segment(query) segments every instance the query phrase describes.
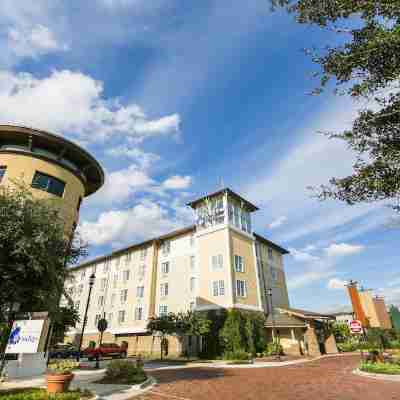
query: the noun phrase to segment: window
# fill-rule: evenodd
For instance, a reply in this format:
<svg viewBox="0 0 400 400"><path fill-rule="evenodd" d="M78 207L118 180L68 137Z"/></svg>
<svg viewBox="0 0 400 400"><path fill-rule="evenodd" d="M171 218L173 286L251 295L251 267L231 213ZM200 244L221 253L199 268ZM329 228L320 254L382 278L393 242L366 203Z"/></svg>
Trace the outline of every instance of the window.
<svg viewBox="0 0 400 400"><path fill-rule="evenodd" d="M104 305L104 296L99 296L98 299L98 307L103 307Z"/></svg>
<svg viewBox="0 0 400 400"><path fill-rule="evenodd" d="M144 296L144 286L139 286L137 287L136 296L138 298L143 298Z"/></svg>
<svg viewBox="0 0 400 400"><path fill-rule="evenodd" d="M147 255L147 248L144 248L140 250L140 258L141 260L145 260Z"/></svg>
<svg viewBox="0 0 400 400"><path fill-rule="evenodd" d="M195 243L195 239L194 234L191 234L190 239L190 246L193 247Z"/></svg>
<svg viewBox="0 0 400 400"><path fill-rule="evenodd" d="M238 206L234 206L234 224L236 227L240 227L240 221L239 212L239 208Z"/></svg>
<svg viewBox="0 0 400 400"><path fill-rule="evenodd" d="M125 322L125 312L126 311L123 310L119 311L118 316L118 323L120 324Z"/></svg>
<svg viewBox="0 0 400 400"><path fill-rule="evenodd" d="M141 307L136 307L135 310L135 320L142 320L143 318L143 308Z"/></svg>
<svg viewBox="0 0 400 400"><path fill-rule="evenodd" d="M118 274L114 274L113 283L113 288L116 288L117 287L118 279Z"/></svg>
<svg viewBox="0 0 400 400"><path fill-rule="evenodd" d="M111 297L111 307L113 307L115 303L116 294L114 292Z"/></svg>
<svg viewBox="0 0 400 400"><path fill-rule="evenodd" d="M159 308L159 316L164 316L168 314L168 306L166 305L160 305Z"/></svg>
<svg viewBox="0 0 400 400"><path fill-rule="evenodd" d="M31 186L34 188L40 189L60 197L62 197L64 192L65 186L64 182L56 178L49 175L44 174L36 170Z"/></svg>
<svg viewBox="0 0 400 400"><path fill-rule="evenodd" d="M170 241L164 241L161 245L162 254L164 255L168 255L170 252Z"/></svg>
<svg viewBox="0 0 400 400"><path fill-rule="evenodd" d="M195 256L190 256L190 267L193 272L196 268L195 261Z"/></svg>
<svg viewBox="0 0 400 400"><path fill-rule="evenodd" d="M86 273L85 271L82 271L80 277L81 281L83 281L85 279Z"/></svg>
<svg viewBox="0 0 400 400"><path fill-rule="evenodd" d="M107 258L104 262L103 269L103 273L104 273L108 272L111 261L112 260L108 258L108 260Z"/></svg>
<svg viewBox="0 0 400 400"><path fill-rule="evenodd" d="M246 218L247 232L251 234L252 230L251 221L250 213L247 212L246 214Z"/></svg>
<svg viewBox="0 0 400 400"><path fill-rule="evenodd" d="M122 290L121 289L120 296L120 300L121 304L125 303L127 300L127 298L128 290L126 289Z"/></svg>
<svg viewBox="0 0 400 400"><path fill-rule="evenodd" d="M109 313L107 319L108 324L108 328L111 328L113 320L113 314L111 313Z"/></svg>
<svg viewBox="0 0 400 400"><path fill-rule="evenodd" d="M170 263L168 262L163 262L161 265L161 272L164 274L168 274L170 269Z"/></svg>
<svg viewBox="0 0 400 400"><path fill-rule="evenodd" d="M83 284L80 284L78 287L78 295L81 295L83 292Z"/></svg>
<svg viewBox="0 0 400 400"><path fill-rule="evenodd" d="M271 280L275 282L279 281L278 280L278 272L276 268L271 268Z"/></svg>
<svg viewBox="0 0 400 400"><path fill-rule="evenodd" d="M243 273L244 271L244 264L243 257L241 256L236 255L234 256L235 266L235 271Z"/></svg>
<svg viewBox="0 0 400 400"><path fill-rule="evenodd" d="M273 252L271 248L268 248L268 256L269 260L273 261L274 257L273 256Z"/></svg>
<svg viewBox="0 0 400 400"><path fill-rule="evenodd" d="M228 205L228 213L229 223L233 224L234 222L234 205L230 203Z"/></svg>
<svg viewBox="0 0 400 400"><path fill-rule="evenodd" d="M97 270L96 266L96 265L91 268L91 273L94 274L96 273L96 268Z"/></svg>
<svg viewBox="0 0 400 400"><path fill-rule="evenodd" d="M7 167L3 166L0 166L0 182L1 182L5 174Z"/></svg>
<svg viewBox="0 0 400 400"><path fill-rule="evenodd" d="M168 291L169 287L168 283L162 283L160 286L160 295L161 297L165 297L168 296Z"/></svg>
<svg viewBox="0 0 400 400"><path fill-rule="evenodd" d="M115 263L117 269L118 268L120 267L120 261L121 261L120 257L119 257L115 259Z"/></svg>
<svg viewBox="0 0 400 400"><path fill-rule="evenodd" d="M241 228L244 232L245 231L247 230L247 226L246 213L243 209L241 213Z"/></svg>
<svg viewBox="0 0 400 400"><path fill-rule="evenodd" d="M195 277L191 277L190 280L190 290L191 292L195 291L196 287L196 279Z"/></svg>
<svg viewBox="0 0 400 400"><path fill-rule="evenodd" d="M223 279L218 281L213 281L212 284L212 292L213 296L223 296L225 293L225 287Z"/></svg>
<svg viewBox="0 0 400 400"><path fill-rule="evenodd" d="M108 279L106 278L102 278L101 281L101 290L103 290L103 291L107 288L108 284Z"/></svg>
<svg viewBox="0 0 400 400"><path fill-rule="evenodd" d="M195 306L195 302L190 302L189 307L190 311L194 311L196 304Z"/></svg>
<svg viewBox="0 0 400 400"><path fill-rule="evenodd" d="M99 320L101 319L101 315L100 314L96 314L95 317L95 319L94 324L96 328L98 325Z"/></svg>
<svg viewBox="0 0 400 400"><path fill-rule="evenodd" d="M141 265L140 267L139 265L138 275L139 279L143 279L145 275L146 266L145 265Z"/></svg>
<svg viewBox="0 0 400 400"><path fill-rule="evenodd" d="M125 259L125 264L129 264L131 260L132 256L132 254L133 253L129 252L127 254L126 252Z"/></svg>
<svg viewBox="0 0 400 400"><path fill-rule="evenodd" d="M246 281L242 280L237 280L236 283L236 295L239 297L246 297L247 295L247 288Z"/></svg>
<svg viewBox="0 0 400 400"><path fill-rule="evenodd" d="M125 270L124 272L123 270L123 281L125 284L128 280L129 282L130 276L130 272L129 270Z"/></svg>
<svg viewBox="0 0 400 400"><path fill-rule="evenodd" d="M216 256L212 256L211 262L212 266L212 270L216 270L224 268L223 267L223 256L221 255L214 255Z"/></svg>

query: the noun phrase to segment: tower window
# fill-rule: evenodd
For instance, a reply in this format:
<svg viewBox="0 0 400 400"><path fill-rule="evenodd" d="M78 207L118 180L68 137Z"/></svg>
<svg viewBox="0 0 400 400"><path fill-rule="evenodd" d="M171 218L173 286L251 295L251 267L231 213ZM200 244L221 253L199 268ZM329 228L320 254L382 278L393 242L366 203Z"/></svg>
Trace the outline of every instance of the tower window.
<svg viewBox="0 0 400 400"><path fill-rule="evenodd" d="M63 196L65 188L65 182L58 179L49 175L36 171L31 185L34 188L42 190L55 195L59 197Z"/></svg>
<svg viewBox="0 0 400 400"><path fill-rule="evenodd" d="M2 181L3 177L5 174L7 167L5 166L0 166L0 182Z"/></svg>

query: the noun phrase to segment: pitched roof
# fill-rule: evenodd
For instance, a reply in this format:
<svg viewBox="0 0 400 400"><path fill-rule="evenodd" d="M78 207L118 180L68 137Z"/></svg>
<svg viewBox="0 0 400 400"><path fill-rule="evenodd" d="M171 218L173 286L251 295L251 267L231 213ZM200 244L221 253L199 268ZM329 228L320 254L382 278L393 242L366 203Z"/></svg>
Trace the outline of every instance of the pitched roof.
<svg viewBox="0 0 400 400"><path fill-rule="evenodd" d="M262 242L273 248L282 254L290 254L290 252L282 247L271 241L260 235L256 233L254 233L255 238L261 242Z"/></svg>
<svg viewBox="0 0 400 400"><path fill-rule="evenodd" d="M288 308L278 307L280 308L276 308L281 312L297 317L304 319L329 319L334 320L336 319L334 315L330 314L324 314L300 309L292 308Z"/></svg>
<svg viewBox="0 0 400 400"><path fill-rule="evenodd" d="M212 198L220 195L226 193L237 200L246 204L250 211L257 211L258 207L231 190L231 189L227 187L212 193L206 195L187 203L187 205L193 208L194 207L207 198Z"/></svg>
<svg viewBox="0 0 400 400"><path fill-rule="evenodd" d="M282 328L287 327L306 327L306 325L305 321L299 318L289 315L285 313L277 312L275 312L273 318L271 312L268 316L264 325L266 327Z"/></svg>

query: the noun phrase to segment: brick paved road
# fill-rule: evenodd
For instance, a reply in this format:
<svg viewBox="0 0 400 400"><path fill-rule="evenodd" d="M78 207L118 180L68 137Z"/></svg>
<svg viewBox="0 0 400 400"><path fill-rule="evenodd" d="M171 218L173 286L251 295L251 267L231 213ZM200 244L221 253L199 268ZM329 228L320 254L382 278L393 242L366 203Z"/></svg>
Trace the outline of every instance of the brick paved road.
<svg viewBox="0 0 400 400"><path fill-rule="evenodd" d="M342 357L327 358L317 361L295 366L255 369L224 369L204 368L158 371L152 373L159 383L152 391L135 399L146 400L242 400L256 399L269 400L388 400L400 400L400 383L378 381L367 378L359 377L351 373L358 363L358 356L344 356Z"/></svg>

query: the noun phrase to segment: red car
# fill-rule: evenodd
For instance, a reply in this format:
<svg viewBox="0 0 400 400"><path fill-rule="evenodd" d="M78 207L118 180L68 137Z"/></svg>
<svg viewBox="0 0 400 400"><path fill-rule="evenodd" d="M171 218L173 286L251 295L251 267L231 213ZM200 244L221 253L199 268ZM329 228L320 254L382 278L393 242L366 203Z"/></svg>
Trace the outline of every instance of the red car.
<svg viewBox="0 0 400 400"><path fill-rule="evenodd" d="M115 343L103 343L98 348L89 347L84 350L83 353L88 359L90 361L91 361L97 358L112 357L112 358L116 357L123 358L127 356L127 346L120 346Z"/></svg>

